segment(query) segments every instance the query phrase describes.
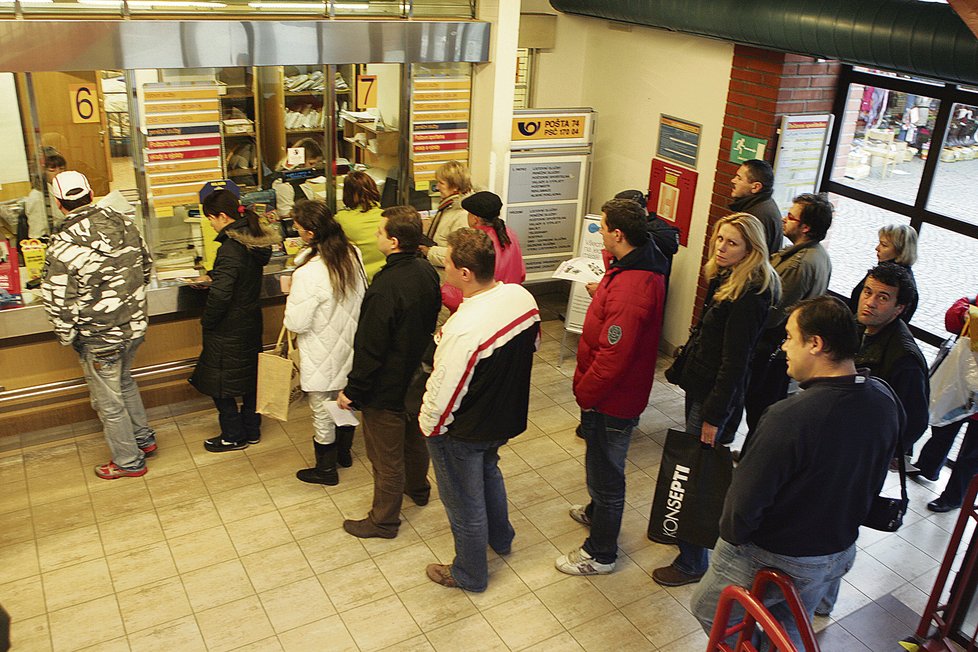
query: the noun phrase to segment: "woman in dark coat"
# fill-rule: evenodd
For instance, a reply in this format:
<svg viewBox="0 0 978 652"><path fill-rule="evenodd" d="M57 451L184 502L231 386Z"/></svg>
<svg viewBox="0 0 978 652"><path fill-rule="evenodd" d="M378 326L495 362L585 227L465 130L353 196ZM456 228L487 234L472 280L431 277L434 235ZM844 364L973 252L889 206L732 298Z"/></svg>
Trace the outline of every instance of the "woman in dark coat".
<svg viewBox="0 0 978 652"><path fill-rule="evenodd" d="M892 224L881 228L878 232L879 243L875 249L879 263L888 262L893 262L902 266L909 274L914 283L914 290L912 299L899 316L908 325L917 308L919 298L913 273L912 266L917 260L917 232L909 225ZM853 314L857 314L859 301L866 281L866 275L855 287L851 294L849 305Z"/></svg>
<svg viewBox="0 0 978 652"><path fill-rule="evenodd" d="M256 213L239 205L237 197L230 191L218 190L205 197L202 203L204 214L218 234L216 240L220 243L212 270L208 273L210 284L205 309L201 319L203 348L190 382L201 392L212 397L219 413L220 435L204 441L205 448L212 452L238 450L260 441L260 416L256 412L256 396L258 355L261 350L263 327L260 299L263 271L271 256L271 245L281 241L281 236L261 224Z"/></svg>
<svg viewBox="0 0 978 652"><path fill-rule="evenodd" d="M780 279L769 263L765 233L760 221L748 213L736 213L720 219L714 227L709 259L702 270L709 286L701 318L686 344L683 358L666 372L667 379L685 389L686 431L706 445L729 445L733 440L741 419L751 357L769 311L780 296ZM697 582L706 570L709 562L709 549L679 540L679 555L671 565L653 570L653 579L662 586L677 586Z"/></svg>

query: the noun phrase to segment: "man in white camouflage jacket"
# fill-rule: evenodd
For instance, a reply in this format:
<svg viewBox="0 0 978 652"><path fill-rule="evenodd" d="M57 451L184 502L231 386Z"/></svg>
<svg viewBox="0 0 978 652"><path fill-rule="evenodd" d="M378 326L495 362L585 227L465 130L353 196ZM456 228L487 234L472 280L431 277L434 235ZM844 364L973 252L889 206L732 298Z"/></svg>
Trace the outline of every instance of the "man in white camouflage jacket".
<svg viewBox="0 0 978 652"><path fill-rule="evenodd" d="M77 171L65 171L56 176L52 184L54 195L65 218L60 230L50 238L42 290L46 312L62 345L71 345L78 352L94 408L102 421L105 437L112 455L112 460L95 468L96 476L105 479L143 476L147 471L144 457L156 452L155 432L150 428L138 388L131 375L132 362L147 330L146 287L150 278L152 261L134 221L119 212L92 203L92 190L85 176Z"/></svg>

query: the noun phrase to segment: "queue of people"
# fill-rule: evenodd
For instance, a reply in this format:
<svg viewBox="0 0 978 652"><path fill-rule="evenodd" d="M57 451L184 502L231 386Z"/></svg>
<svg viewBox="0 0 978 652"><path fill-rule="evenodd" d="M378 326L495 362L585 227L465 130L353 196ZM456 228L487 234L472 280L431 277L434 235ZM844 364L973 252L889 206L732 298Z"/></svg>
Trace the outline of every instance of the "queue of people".
<svg viewBox="0 0 978 652"><path fill-rule="evenodd" d="M831 612L842 577L852 566L858 532L895 456L909 454L928 426L927 365L906 324L919 298L910 268L916 257L916 233L898 226L880 229L878 261L853 292L852 305L826 295L832 269L822 243L832 224L832 207L822 195L800 194L781 220L771 220L773 173L764 161L748 161L732 180L733 213L716 221L702 275L707 285L706 302L666 378L685 391L685 432L706 447L731 445L746 409L749 430L719 523L720 537L714 551L679 540L676 560L652 573L664 587L698 583L691 610L709 632L719 593L727 584L749 585L757 569L772 565L795 579L807 614ZM517 236L500 218L503 202L491 192L473 192L467 169L453 161L436 173L442 202L428 225L410 205L380 209L376 185L367 175L349 174L344 189L345 210L336 215L320 200L297 201L290 214L306 248L296 258L283 325L298 336L301 384L311 406L314 466L296 471L301 482L335 486L352 460L353 427L335 423L334 410L359 410L374 482L371 508L363 518L343 521L343 529L355 538L396 538L403 496L424 507L431 496L428 469L432 467L456 546L453 563L427 565L426 577L442 586L480 593L490 582L486 551L509 555L516 533L510 521L498 450L526 429L533 357L540 340L540 309L522 284L526 274ZM583 544L554 560L557 571L580 577L614 572L626 489L625 466L630 440L652 389L675 234L655 227L642 198L628 191L602 205L600 229L607 271L592 293L579 344L572 388L580 413L589 503L571 506L568 516L589 529ZM127 217L95 205L85 176L66 170L52 180L53 193L67 219L52 239L43 287L46 309L60 339L77 350L113 459L94 470L103 479L143 476L157 446L130 369L147 327L145 293L152 262L138 231ZM261 278L278 237L230 192L218 189L201 202L220 244L212 271L197 281L208 293L201 321L203 348L190 382L215 402L219 434L203 442L211 453L239 450L261 442L261 418L256 411L257 358L262 348ZM978 466L978 421L971 421L949 486L927 508L939 512L959 507L967 481ZM911 474L934 481L961 423L935 430ZM782 603L771 606L797 641ZM964 313L960 306L947 328L961 330ZM438 328L443 304L452 315ZM802 389L788 397L790 379Z"/></svg>

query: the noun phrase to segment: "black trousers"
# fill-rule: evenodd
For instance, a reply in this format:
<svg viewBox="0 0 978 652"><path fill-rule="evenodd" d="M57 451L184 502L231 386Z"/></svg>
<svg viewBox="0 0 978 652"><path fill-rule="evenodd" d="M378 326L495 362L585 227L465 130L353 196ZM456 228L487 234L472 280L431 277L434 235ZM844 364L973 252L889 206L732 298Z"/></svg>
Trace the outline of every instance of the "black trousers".
<svg viewBox="0 0 978 652"><path fill-rule="evenodd" d="M755 355L751 363L750 376L745 396L745 408L748 431L741 455L745 452L751 438L764 411L771 405L785 398L789 387L790 380L787 374L787 366L786 359L780 354L772 359L770 351L765 351Z"/></svg>
<svg viewBox="0 0 978 652"><path fill-rule="evenodd" d="M238 399L231 397L212 397L218 411L222 438L227 441L240 442L249 439L255 439L260 436L261 416L256 413L256 393L251 393L241 397L240 409L238 403Z"/></svg>

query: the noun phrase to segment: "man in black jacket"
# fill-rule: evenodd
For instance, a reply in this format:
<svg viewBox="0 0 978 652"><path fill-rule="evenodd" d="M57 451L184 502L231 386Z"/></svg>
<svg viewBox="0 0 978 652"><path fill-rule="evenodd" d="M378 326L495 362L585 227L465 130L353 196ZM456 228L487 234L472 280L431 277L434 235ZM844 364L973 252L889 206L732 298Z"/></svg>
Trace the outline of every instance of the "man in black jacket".
<svg viewBox="0 0 978 652"><path fill-rule="evenodd" d="M781 250L783 241L782 218L780 209L772 197L774 184L774 174L771 165L762 160L752 159L743 163L731 180L732 186L731 195L733 200L728 207L735 212L746 212L756 217L764 228L769 255Z"/></svg>
<svg viewBox="0 0 978 652"><path fill-rule="evenodd" d="M431 491L427 478L429 458L416 421L406 414L404 402L409 383L431 341L441 303L438 275L432 266L416 253L422 236L421 220L416 210L408 206L396 206L385 210L377 232L378 247L387 257L387 262L375 276L363 299L354 345L354 358L346 388L340 392L336 402L341 408L362 410L365 450L373 468L374 491L372 508L365 519L345 520L343 526L348 533L361 538L394 538L398 533L402 495L407 494L418 505L426 505Z"/></svg>
<svg viewBox="0 0 978 652"><path fill-rule="evenodd" d="M484 232L463 227L449 235L444 280L462 291L463 302L438 332L432 372L425 393L419 419L433 463L441 499L451 525L456 553L452 564L428 564L426 571L428 578L443 586L477 592L485 591L488 581L487 545L502 556L509 553L515 532L509 520L505 484L498 466L500 446L526 429L533 355L539 341L539 311L533 296L521 286L494 281L495 252L492 242Z"/></svg>
<svg viewBox="0 0 978 652"><path fill-rule="evenodd" d="M857 327L846 305L832 296L803 301L790 315L783 349L787 356L789 376L799 381L804 390L771 406L761 418L750 450L733 474L720 522L720 536L708 570L691 598L691 609L707 633L711 629L720 593L728 584L749 588L758 569L772 566L792 577L809 619L826 590L841 579L854 563L858 531L881 488L904 422L903 410L894 394L882 383L857 370L854 360L859 344ZM781 596L764 601L801 650L802 646L794 620Z"/></svg>

